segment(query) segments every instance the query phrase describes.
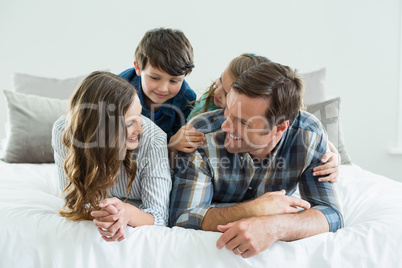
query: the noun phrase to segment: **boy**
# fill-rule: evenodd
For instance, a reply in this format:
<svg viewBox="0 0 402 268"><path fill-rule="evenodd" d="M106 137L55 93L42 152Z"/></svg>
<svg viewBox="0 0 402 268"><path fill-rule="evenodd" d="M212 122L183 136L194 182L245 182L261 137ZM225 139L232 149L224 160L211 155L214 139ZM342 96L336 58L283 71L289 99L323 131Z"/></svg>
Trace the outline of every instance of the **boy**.
<svg viewBox="0 0 402 268"><path fill-rule="evenodd" d="M147 31L136 49L135 54L134 68L130 68L119 75L129 81L137 90L143 108L142 115L146 116L159 126L167 135L168 142L184 123L191 110L190 102L196 100L196 95L183 78L190 73L194 67L193 60L193 49L189 41L181 30L159 28Z"/></svg>

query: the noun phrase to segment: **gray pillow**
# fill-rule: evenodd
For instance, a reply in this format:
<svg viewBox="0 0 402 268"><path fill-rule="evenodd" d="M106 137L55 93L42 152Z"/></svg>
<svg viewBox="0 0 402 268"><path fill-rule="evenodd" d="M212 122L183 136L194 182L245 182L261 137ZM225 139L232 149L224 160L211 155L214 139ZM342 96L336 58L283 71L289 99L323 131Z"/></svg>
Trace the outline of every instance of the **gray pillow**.
<svg viewBox="0 0 402 268"><path fill-rule="evenodd" d="M69 100L61 100L25 94L3 90L6 97L8 112L8 119L10 126L7 133L5 149L3 160L10 163L50 163L54 162L53 153L51 142L52 128L53 124L61 115L66 113L69 105Z"/></svg>
<svg viewBox="0 0 402 268"><path fill-rule="evenodd" d="M320 102L315 104L307 105L307 112L308 112L314 115L321 121L325 128L328 134L328 139L332 142L339 152L341 156L341 164L351 164L351 159L347 152L344 142L341 126L339 120L339 116L340 98L338 97L322 102Z"/></svg>
<svg viewBox="0 0 402 268"><path fill-rule="evenodd" d="M75 78L60 79L41 77L25 74L18 73L14 73L13 77L14 87L14 91L18 92L46 97L60 99L69 99L72 95L77 87L86 76L73 77Z"/></svg>

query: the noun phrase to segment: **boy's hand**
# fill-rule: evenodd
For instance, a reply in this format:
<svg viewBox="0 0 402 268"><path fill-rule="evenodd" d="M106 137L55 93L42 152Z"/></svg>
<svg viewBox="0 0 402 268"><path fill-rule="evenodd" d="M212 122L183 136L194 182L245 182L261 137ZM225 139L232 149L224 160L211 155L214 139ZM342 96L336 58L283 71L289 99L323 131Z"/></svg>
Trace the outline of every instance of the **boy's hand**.
<svg viewBox="0 0 402 268"><path fill-rule="evenodd" d="M170 150L175 151L181 151L187 153L189 153L195 151L197 147L203 145L205 140L205 138L204 133L196 131L196 130L193 126L189 125L183 125L175 135L173 135L169 141L169 146Z"/></svg>

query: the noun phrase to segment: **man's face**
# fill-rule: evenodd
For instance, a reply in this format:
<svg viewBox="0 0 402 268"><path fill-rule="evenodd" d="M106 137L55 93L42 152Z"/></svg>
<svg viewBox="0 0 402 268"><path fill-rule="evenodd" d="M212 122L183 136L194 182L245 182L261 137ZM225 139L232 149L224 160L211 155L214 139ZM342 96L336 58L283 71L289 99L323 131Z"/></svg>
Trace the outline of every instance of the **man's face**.
<svg viewBox="0 0 402 268"><path fill-rule="evenodd" d="M135 63L134 64L137 76L141 76L142 89L147 98L146 102L150 109L152 104L161 104L174 97L179 92L185 76L184 75L178 76L172 76L164 71L147 64L144 69L140 70L139 66Z"/></svg>
<svg viewBox="0 0 402 268"><path fill-rule="evenodd" d="M227 106L225 110L225 117L226 119L222 125L222 130L226 132L225 147L230 153L248 152L252 157L263 158L274 148L279 140L276 134L277 130L277 127L273 127L271 131L267 129L268 124L265 116L265 112L270 102L261 98L250 98L243 94L239 94L231 89L227 97Z"/></svg>

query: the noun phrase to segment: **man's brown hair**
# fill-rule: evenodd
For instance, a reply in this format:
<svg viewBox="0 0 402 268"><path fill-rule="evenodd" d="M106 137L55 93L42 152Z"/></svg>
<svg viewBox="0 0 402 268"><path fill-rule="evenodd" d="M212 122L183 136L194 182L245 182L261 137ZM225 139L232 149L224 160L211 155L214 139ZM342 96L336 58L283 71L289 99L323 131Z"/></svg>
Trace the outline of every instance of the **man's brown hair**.
<svg viewBox="0 0 402 268"><path fill-rule="evenodd" d="M270 103L265 115L268 121L268 122L274 123L269 126L270 130L273 127L282 123L286 120L293 121L297 115L299 111L303 106L302 98L304 89L302 80L296 71L287 66L272 62L266 62L257 65L242 73L232 85L232 89L239 94L243 94L252 98L264 98Z"/></svg>

